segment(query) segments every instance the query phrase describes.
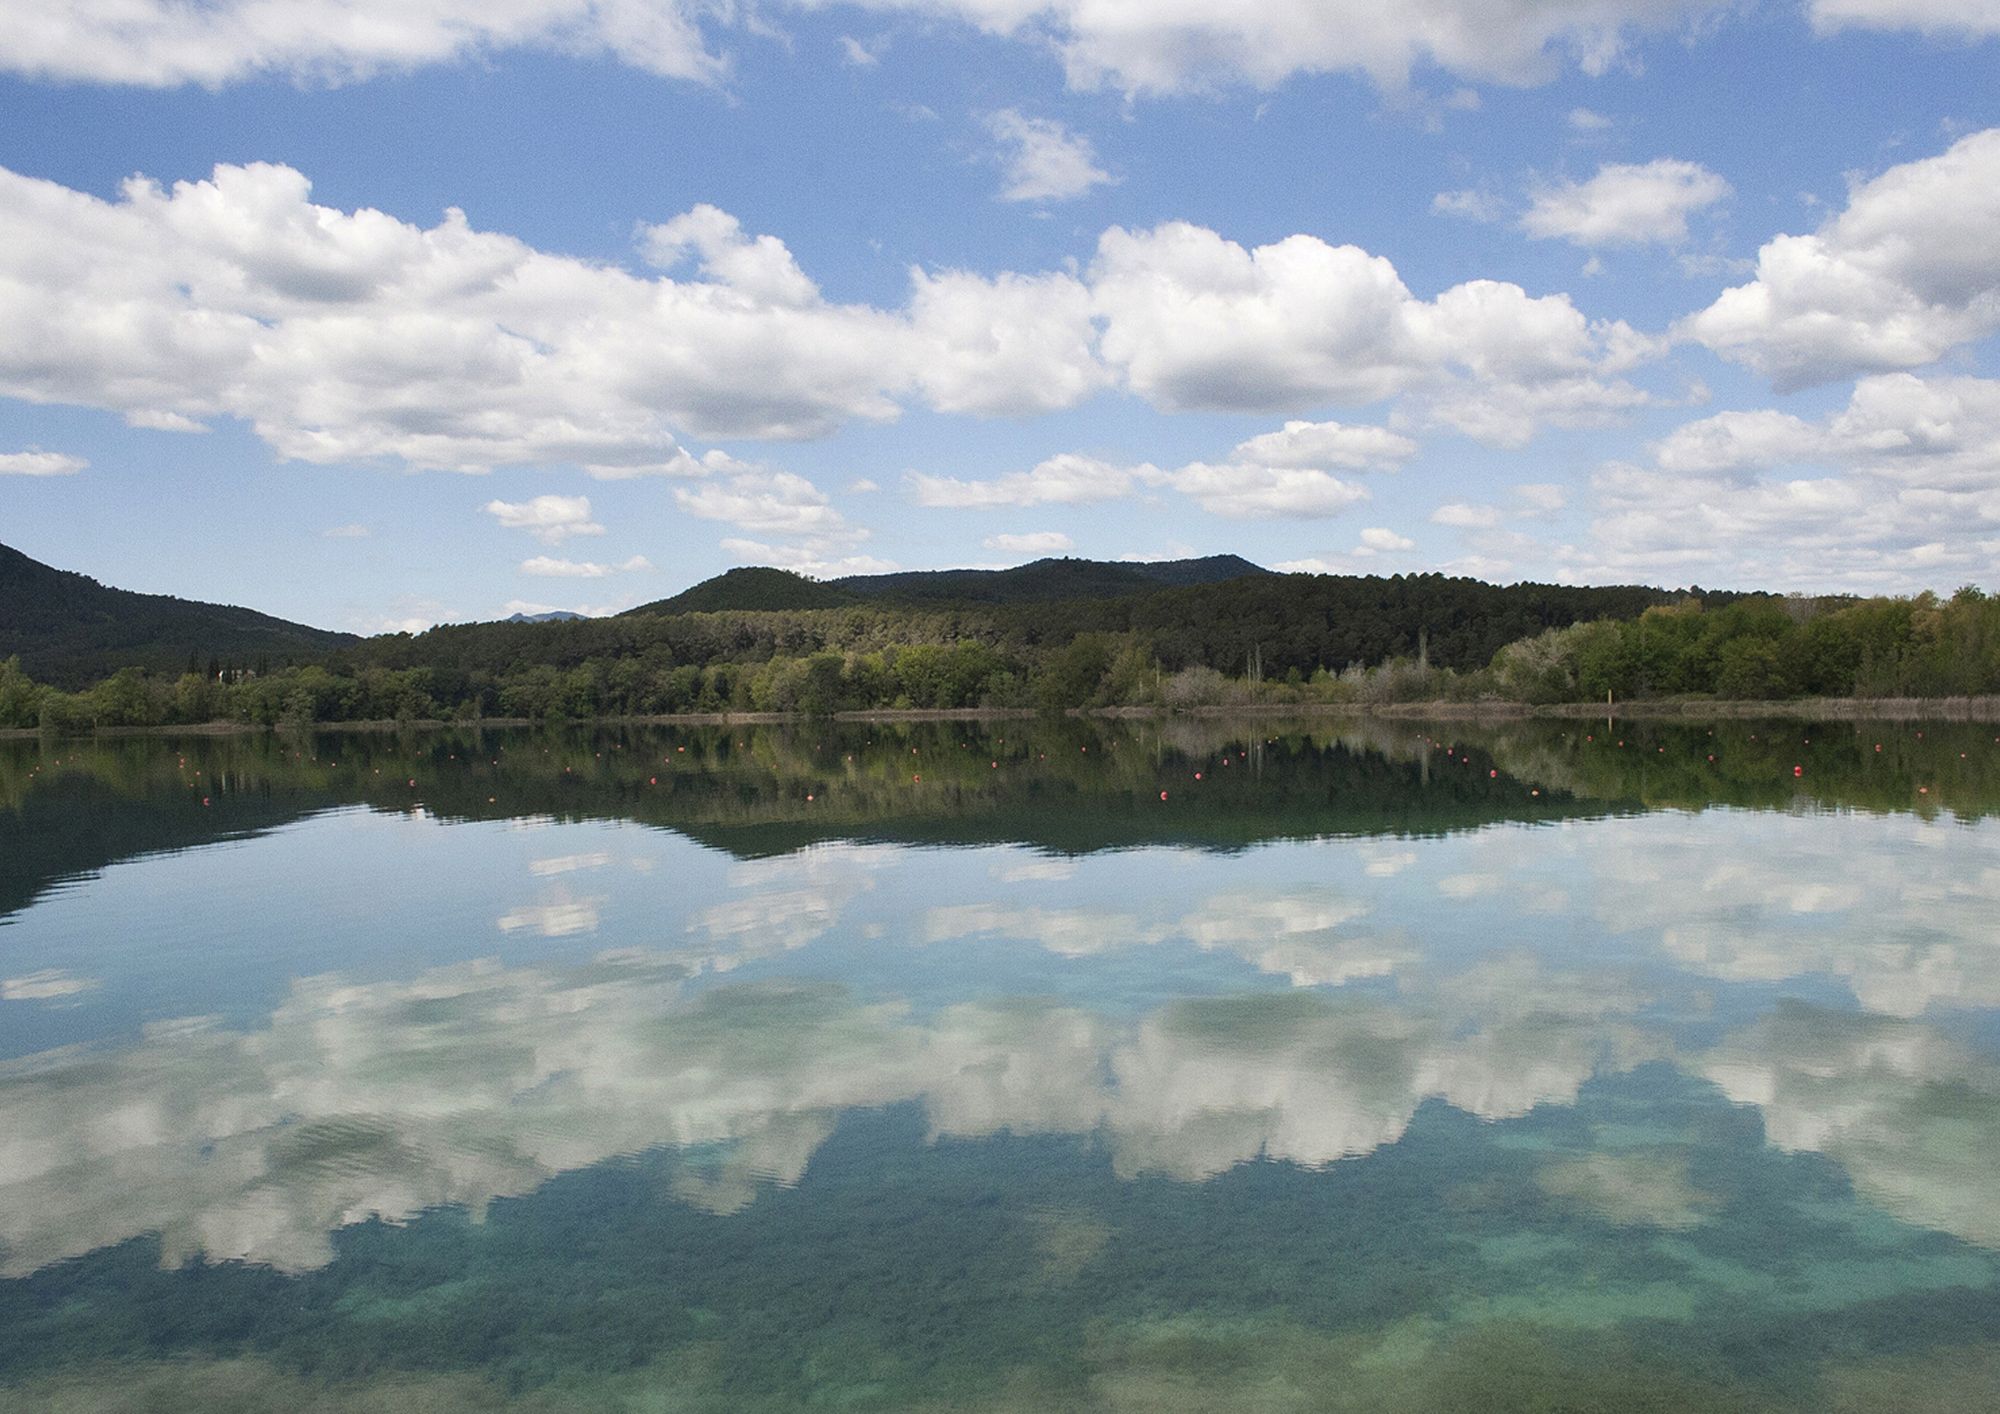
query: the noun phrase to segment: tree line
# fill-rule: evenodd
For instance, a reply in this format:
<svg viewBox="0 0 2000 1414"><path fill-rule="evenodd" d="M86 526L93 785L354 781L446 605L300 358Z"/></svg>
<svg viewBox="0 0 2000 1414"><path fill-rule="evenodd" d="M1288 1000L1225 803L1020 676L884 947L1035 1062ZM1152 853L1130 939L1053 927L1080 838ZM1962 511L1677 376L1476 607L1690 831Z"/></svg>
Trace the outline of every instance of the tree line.
<svg viewBox="0 0 2000 1414"><path fill-rule="evenodd" d="M1275 576L1117 600L990 608L861 606L826 610L696 613L535 625L464 625L364 641L315 663L258 668L227 664L170 676L129 667L74 693L31 679L14 659L0 664L0 726L63 730L226 721L265 725L374 720L577 719L718 712L828 713L875 709L1166 707L1500 700L1533 704L1679 697L1730 699L1982 695L2000 693L2000 602L1969 586L1948 598L1788 599L1771 596L1687 596L1665 603L1658 591L1579 591L1612 598L1592 601L1550 586L1484 587L1493 616L1442 576L1408 576L1395 596L1350 609L1330 609L1307 577ZM1575 609L1610 606L1631 614L1564 617Z"/></svg>

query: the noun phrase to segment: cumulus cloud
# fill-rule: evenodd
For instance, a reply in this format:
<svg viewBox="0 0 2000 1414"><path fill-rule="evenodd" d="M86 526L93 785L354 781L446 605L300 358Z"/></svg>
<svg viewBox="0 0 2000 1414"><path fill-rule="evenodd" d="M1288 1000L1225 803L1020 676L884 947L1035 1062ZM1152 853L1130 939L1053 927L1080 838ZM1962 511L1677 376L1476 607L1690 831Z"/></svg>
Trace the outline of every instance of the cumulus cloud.
<svg viewBox="0 0 2000 1414"><path fill-rule="evenodd" d="M1611 462L1592 478L1595 506L1591 572L1625 573L1669 563L1713 581L1760 582L1884 592L1934 585L1940 578L1977 578L1989 569L2000 532L2000 380L1895 373L1861 379L1845 408L1813 422L1775 409L1730 410L1683 425L1650 446L1645 462Z"/></svg>
<svg viewBox="0 0 2000 1414"><path fill-rule="evenodd" d="M915 387L929 405L943 412L985 415L1025 415L1069 408L1112 383L1112 374L1097 358L1093 298L1085 284L1066 273L1026 274L1007 272L990 277L960 271L912 272L906 352Z"/></svg>
<svg viewBox="0 0 2000 1414"><path fill-rule="evenodd" d="M1943 154L1900 165L1852 188L1846 208L1811 235L1781 235L1760 248L1754 280L1727 290L1709 307L1679 322L1676 333L1767 376L1783 391L1863 373L1920 367L1956 347L2000 331L2000 245L1991 236L2000 226L2000 128L1964 136Z"/></svg>
<svg viewBox="0 0 2000 1414"><path fill-rule="evenodd" d="M1353 470L1382 468L1397 465L1417 453L1418 443L1384 427L1294 420L1286 422L1280 430L1255 436L1237 445L1232 455L1237 459L1281 468L1332 467Z"/></svg>
<svg viewBox="0 0 2000 1414"><path fill-rule="evenodd" d="M1430 519L1433 523L1450 527L1482 529L1498 525L1501 519L1501 512L1495 506L1460 502L1442 504L1432 512Z"/></svg>
<svg viewBox="0 0 2000 1414"><path fill-rule="evenodd" d="M1194 500L1207 513L1233 519L1310 519L1334 516L1369 498L1368 489L1315 468L1272 467L1249 462L1213 464L1195 462L1166 474L1164 484Z"/></svg>
<svg viewBox="0 0 2000 1414"><path fill-rule="evenodd" d="M158 86L197 84L211 87L272 73L315 82L340 82L512 48L538 48L581 57L604 55L654 74L703 83L717 82L727 74L726 61L709 51L695 17L699 8L679 0L530 0L498 6L474 0L299 0L281 6L234 0L187 6L164 0L67 0L51 5L6 7L0 14L0 68L35 77Z"/></svg>
<svg viewBox="0 0 2000 1414"><path fill-rule="evenodd" d="M1570 67L1595 76L1624 63L1636 39L1690 28L1728 8L1717 0L1560 0L1523 8L1454 0L1388 10L1361 0L1277 0L1189 9L1131 0L855 0L858 7L951 20L1060 54L1071 87L1167 95L1238 85L1269 89L1301 74L1360 72L1393 93L1406 94L1413 69L1431 67L1468 79L1518 85L1546 82ZM522 0L499 7L468 0L306 0L282 6L227 0L195 6L164 0L65 0L0 10L0 69L34 77L155 86L222 85L273 73L315 83L340 82L524 47L580 57L606 56L640 70L699 84L722 84L732 70L722 31L763 32L752 11L689 0ZM1987 0L1809 0L1815 30L1892 29L1974 40L2000 31ZM873 67L881 46L843 34L838 41L843 63ZM831 0L780 0L798 9L832 9ZM1579 108L1571 124L1587 131L1603 121Z"/></svg>
<svg viewBox="0 0 2000 1414"><path fill-rule="evenodd" d="M35 450L11 453L0 453L0 475L12 475L28 477L53 477L73 475L90 465L86 459L72 455Z"/></svg>
<svg viewBox="0 0 2000 1414"><path fill-rule="evenodd" d="M1370 496L1365 487L1341 479L1320 468L1270 465L1255 460L1235 459L1217 463L1193 462L1169 471L1147 463L1125 466L1075 454L1060 454L1029 470L983 480L967 480L912 473L908 479L915 501L925 506L980 510L1013 509L1052 504L1075 505L1114 500L1156 489L1168 489L1190 497L1206 512L1228 518L1314 518L1335 515Z"/></svg>
<svg viewBox="0 0 2000 1414"><path fill-rule="evenodd" d="M143 426L197 427L217 417L243 420L281 457L318 463L375 460L469 472L505 465L575 464L599 478L729 479L745 466L717 450L696 456L679 437L803 438L824 435L852 420L892 420L910 403L979 416L1045 414L1119 384L1165 410L1298 411L1413 394L1417 419L1511 446L1543 426L1602 421L1646 400L1619 376L1654 350L1623 323L1588 321L1565 295L1530 296L1517 285L1475 280L1418 300L1384 258L1301 234L1251 250L1189 223L1105 232L1083 274L914 270L902 309L831 302L776 237L747 233L729 213L703 205L636 234L649 275L542 252L504 235L475 231L457 211L426 228L368 209L346 212L312 204L306 177L289 168L255 164L166 188L134 178L115 202L0 170L0 316L16 334L0 352L0 396L108 408Z"/></svg>
<svg viewBox="0 0 2000 1414"><path fill-rule="evenodd" d="M2000 11L1988 0L1810 0L1809 11L1815 30L1830 32L1848 28L1911 31L1944 37L1975 39L2000 35Z"/></svg>
<svg viewBox="0 0 2000 1414"><path fill-rule="evenodd" d="M789 472L747 474L725 481L675 489L676 500L687 513L706 519L724 521L749 532L794 536L822 535L846 532L849 525L812 482Z"/></svg>
<svg viewBox="0 0 2000 1414"><path fill-rule="evenodd" d="M1058 531L1045 531L1019 534L1000 534L988 537L982 543L986 549L1019 554L1044 555L1060 554L1075 548L1075 543L1069 535Z"/></svg>
<svg viewBox="0 0 2000 1414"><path fill-rule="evenodd" d="M1723 178L1694 162L1664 157L1644 164L1606 163L1586 182L1560 182L1536 189L1520 225L1531 237L1564 239L1578 246L1593 247L1653 243L1676 244L1686 239L1688 216L1721 200L1732 190Z"/></svg>
<svg viewBox="0 0 2000 1414"><path fill-rule="evenodd" d="M650 571L654 566L643 556L634 556L616 565L591 562L579 562L544 556L536 556L522 562L519 567L520 572L531 576L565 578L604 578L615 574Z"/></svg>
<svg viewBox="0 0 2000 1414"><path fill-rule="evenodd" d="M1433 66L1464 78L1518 84L1547 81L1570 65L1595 75L1621 64L1634 38L1676 29L1720 8L1713 0L1559 0L1531 6L1498 7L1475 0L1443 0L1421 7L1383 7L1360 0L1275 0L1190 7L1163 5L1154 0L866 0L873 7L963 20L988 32L1055 46L1074 88L1110 87L1130 94L1167 94L1237 85L1272 88L1299 74L1360 72L1390 91L1404 91L1413 68Z"/></svg>
<svg viewBox="0 0 2000 1414"><path fill-rule="evenodd" d="M1100 459L1065 452L1042 462L1030 470L984 480L967 480L912 472L906 479L918 505L958 509L1022 508L1041 505L1077 505L1113 500L1130 494L1141 485L1157 483L1162 473L1147 464L1134 468L1121 467Z"/></svg>
<svg viewBox="0 0 2000 1414"><path fill-rule="evenodd" d="M1416 542L1389 529L1381 527L1369 527L1360 532L1360 544L1353 553L1362 555L1404 552L1415 548Z"/></svg>
<svg viewBox="0 0 2000 1414"><path fill-rule="evenodd" d="M759 467L747 467L731 476L689 487L675 487L675 497L682 510L701 519L724 522L748 534L722 539L721 548L740 560L820 575L882 572L896 567L890 562L855 553L870 537L870 531L847 520L815 484L795 474Z"/></svg>
<svg viewBox="0 0 2000 1414"><path fill-rule="evenodd" d="M476 471L497 465L575 463L599 476L716 474L729 463L687 453L677 435L786 438L822 435L852 419L892 419L905 399L926 398L943 410L997 414L1041 411L1086 397L1106 380L1094 359L1088 295L1070 275L982 276L915 272L906 311L828 302L776 238L746 234L728 214L707 206L638 232L642 253L666 272L649 276L533 249L509 236L477 231L455 210L428 228L367 209L346 212L312 204L307 178L288 167L218 167L209 179L165 188L135 177L115 202L0 170L0 315L14 335L0 354L0 395L107 408L143 425L195 426L217 417L242 419L282 457L318 463L387 458L414 466Z"/></svg>
<svg viewBox="0 0 2000 1414"><path fill-rule="evenodd" d="M570 537L603 535L606 527L591 520L591 506L587 497L579 496L542 495L525 502L490 501L484 508L502 527L526 530L537 539L553 546Z"/></svg>
<svg viewBox="0 0 2000 1414"><path fill-rule="evenodd" d="M1428 420L1501 445L1518 445L1545 421L1567 426L1596 421L1647 401L1644 394L1616 376L1656 353L1657 347L1620 321L1590 322L1565 295L1531 296L1512 283L1475 279L1450 288L1428 301L1415 298L1387 259L1303 234L1250 250L1203 227L1174 221L1145 232L1114 227L1102 235L1089 279L1104 329L1100 352L1129 388L1165 410L1276 411L1336 404L1361 405L1415 390Z"/></svg>
<svg viewBox="0 0 2000 1414"><path fill-rule="evenodd" d="M1055 120L1027 116L1011 108L996 111L985 118L986 129L1000 146L1003 183L999 199L1012 202L1047 202L1073 199L1115 179L1098 165L1094 146L1087 137L1072 132Z"/></svg>
<svg viewBox="0 0 2000 1414"><path fill-rule="evenodd" d="M1634 38L1674 30L1722 7L1714 0L1558 0L1533 6L1495 7L1477 0L1439 0L1420 9L1385 9L1361 0L1278 0L1189 8L1138 0L856 0L860 7L956 21L1059 53L1072 87L1165 94L1243 84L1269 89L1298 74L1361 72L1389 90L1404 91L1413 68L1431 66L1471 79L1517 84L1547 81L1569 65L1595 75L1620 64ZM0 13L0 67L34 76L159 86L192 83L214 86L273 72L308 81L340 81L520 47L611 58L646 71L698 83L720 83L730 71L713 32L733 23L756 33L755 13L693 0L525 0L499 6L467 0L304 0L281 7L236 0L193 6L162 0L65 0L61 4L11 7ZM1886 0L1819 0L1821 25L1873 21L1837 12L1888 11ZM1925 8L1951 29L1953 13L1972 16L1977 0L1926 0ZM842 54L849 64L872 64L875 50L844 36ZM829 0L784 0L798 9L830 9Z"/></svg>

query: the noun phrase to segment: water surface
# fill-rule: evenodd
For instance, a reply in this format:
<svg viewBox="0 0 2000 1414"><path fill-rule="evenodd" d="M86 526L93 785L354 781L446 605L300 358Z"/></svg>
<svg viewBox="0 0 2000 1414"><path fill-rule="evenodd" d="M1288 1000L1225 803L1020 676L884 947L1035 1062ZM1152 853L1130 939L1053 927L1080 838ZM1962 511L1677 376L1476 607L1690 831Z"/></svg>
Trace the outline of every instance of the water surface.
<svg viewBox="0 0 2000 1414"><path fill-rule="evenodd" d="M2000 1389L2000 743L1989 726L1528 724L1503 727L1010 724L0 742L0 1407L96 1409L1991 1409Z"/></svg>

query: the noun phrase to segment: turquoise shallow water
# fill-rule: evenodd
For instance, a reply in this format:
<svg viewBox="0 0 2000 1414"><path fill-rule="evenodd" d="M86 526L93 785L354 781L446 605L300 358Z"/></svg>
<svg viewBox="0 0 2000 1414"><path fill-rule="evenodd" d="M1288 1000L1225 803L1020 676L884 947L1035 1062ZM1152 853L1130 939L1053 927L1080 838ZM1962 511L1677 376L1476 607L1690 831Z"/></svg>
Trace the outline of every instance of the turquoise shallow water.
<svg viewBox="0 0 2000 1414"><path fill-rule="evenodd" d="M0 743L0 1407L31 1409L1989 1409L2000 1403L2000 799L2000 742L1989 727L1545 724L1477 730L1213 722L1124 728L1085 723Z"/></svg>

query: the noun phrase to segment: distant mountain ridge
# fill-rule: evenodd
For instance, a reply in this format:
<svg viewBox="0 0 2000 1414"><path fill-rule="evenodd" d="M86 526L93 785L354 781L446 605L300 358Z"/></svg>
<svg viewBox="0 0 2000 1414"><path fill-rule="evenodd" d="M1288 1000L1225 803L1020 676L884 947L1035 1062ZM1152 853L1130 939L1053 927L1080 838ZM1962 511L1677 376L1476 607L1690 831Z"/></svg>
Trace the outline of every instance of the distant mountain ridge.
<svg viewBox="0 0 2000 1414"><path fill-rule="evenodd" d="M825 609L867 602L1008 604L1113 598L1167 588L1219 583L1273 573L1239 556L1228 554L1196 558L1149 562L1104 561L1070 558L1044 558L1018 567L996 570L968 569L897 572L818 581L790 571L763 567L738 568L697 584L683 593L626 611L627 615L716 611Z"/></svg>
<svg viewBox="0 0 2000 1414"><path fill-rule="evenodd" d="M249 609L111 588L83 574L56 569L0 544L0 660L17 655L29 676L57 686L77 688L127 666L178 674L193 660L204 669L211 658L241 667L315 659L358 640L356 636L294 623Z"/></svg>

